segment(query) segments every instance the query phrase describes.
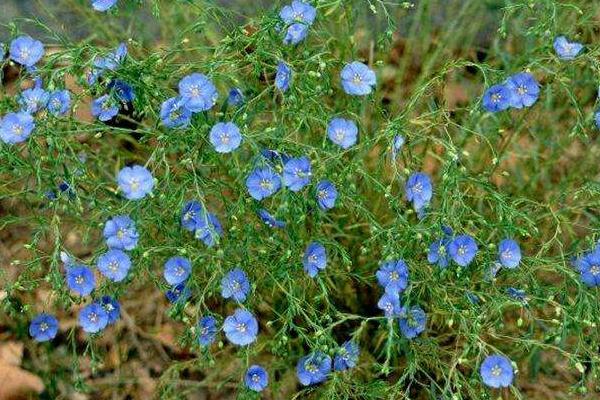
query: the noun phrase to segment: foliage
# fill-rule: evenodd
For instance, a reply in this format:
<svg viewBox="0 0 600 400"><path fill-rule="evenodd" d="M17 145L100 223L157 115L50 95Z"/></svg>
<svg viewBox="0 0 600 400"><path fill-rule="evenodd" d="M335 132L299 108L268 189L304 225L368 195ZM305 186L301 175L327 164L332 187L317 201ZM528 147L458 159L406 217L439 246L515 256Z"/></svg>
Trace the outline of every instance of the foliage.
<svg viewBox="0 0 600 400"><path fill-rule="evenodd" d="M3 26L5 42L33 29L47 49L37 71L48 89L71 89L73 109L66 118L38 114L34 133L23 145L0 144L0 229L28 231L25 256L10 261L17 274L1 271L3 323L15 337L26 340L29 322L39 312L53 313L65 320L91 301L69 292L60 253L71 253L79 263L94 266L107 247L102 237L105 222L117 215L130 215L137 227L140 243L129 253L133 265L125 281L116 283L99 277L93 300L109 294L123 304L171 289L163 277L163 265L171 256L184 256L192 262L188 299L170 306L166 323L175 323L179 345L194 355L172 360L161 371L156 397L177 399L201 388L217 393L236 388L239 398L255 398L243 385L246 369L255 363L266 367L270 378L266 392L274 398L441 398L445 399L526 398L522 384L555 374L559 364L579 377L568 383L572 394L598 390L600 306L598 289L585 286L571 259L592 248L598 237L598 134L593 122L600 70L598 20L600 5L588 0L434 0L409 2L374 0L317 0L317 16L304 41L295 46L283 44L279 11L284 4L220 4L210 0L146 1L120 0L114 9L100 14L84 0L62 0L46 6L36 18L17 18ZM46 380L48 397L57 398L64 383L86 393L100 393L80 375L78 358L89 357L94 375L111 372L104 362L110 347L99 338L111 336L112 326L97 335L83 335L79 326L62 324L60 337L47 344L31 344L31 351L48 362L30 367ZM258 340L248 347L234 347L221 332L212 346L199 347L197 323L202 316L213 315L220 325L240 305L221 297L221 279L238 265L247 275L252 287L244 304L259 320ZM312 183L296 193L286 188L259 202L250 197L245 182L256 166L264 165L263 148L311 160ZM376 304L383 291L374 275L384 261L404 259L409 269L409 282L401 297L402 305L421 307L427 314L426 330L412 341L402 335L396 319L387 319ZM177 95L177 82L194 71L205 74L216 84L219 96L213 109L195 114L186 129L165 128L159 115L162 102ZM534 75L542 88L538 102L530 108L489 114L480 103L485 89L523 70ZM348 339L361 347L357 368L332 374L324 384L306 388L296 383L295 368L299 358L319 350L331 356ZM475 238L480 250L471 266L440 268L427 262L428 246L441 237L444 225ZM128 82L135 94L131 111L109 125L89 116L91 101L106 93L109 80ZM218 217L225 232L212 248L181 227L181 209L193 198ZM117 187L117 172L131 163L146 166L156 180L150 196L129 202ZM377 89L365 97L348 96L341 87L340 70L356 59L370 66L377 73ZM488 354L509 356L517 372L514 385L502 391L484 387L478 369ZM405 199L404 186L411 173L423 171L432 176L433 198L422 219ZM216 122L235 122L243 135L241 147L225 155L215 151L208 136ZM94 59L114 50L123 41L130 52L119 67L91 86L86 82ZM357 122L358 143L344 150L327 139L327 123L337 116ZM31 75L22 69L14 82L3 80L0 116L19 109L18 93L31 83ZM507 237L517 240L524 255L518 269L495 269L498 244ZM303 270L304 249L315 240L327 250L327 267L312 278ZM586 45L585 51L572 61L559 60L551 46L555 37L563 34ZM315 186L327 178L339 191L335 208L324 211L317 206ZM288 92L276 90L274 83L278 62L285 61L294 72ZM287 226L272 230L256 214L263 207ZM232 87L241 87L246 101L236 107L226 104L227 94ZM397 158L391 156L395 136L407 139ZM510 296L509 287L525 290L526 300ZM56 26L68 8L73 25ZM136 307L128 307L129 323L137 323ZM60 345L67 354L53 358ZM76 235L77 242L67 245L69 235ZM44 290L43 302L33 294Z"/></svg>

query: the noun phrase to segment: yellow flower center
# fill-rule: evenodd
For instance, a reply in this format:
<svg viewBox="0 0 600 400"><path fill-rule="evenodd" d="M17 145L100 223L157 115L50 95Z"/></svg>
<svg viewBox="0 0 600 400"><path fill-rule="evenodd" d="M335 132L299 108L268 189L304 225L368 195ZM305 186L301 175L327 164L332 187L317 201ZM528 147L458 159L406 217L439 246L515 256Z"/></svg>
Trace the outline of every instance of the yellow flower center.
<svg viewBox="0 0 600 400"><path fill-rule="evenodd" d="M190 90L192 97L198 97L201 95L201 91L199 87L196 85L194 85L190 87Z"/></svg>
<svg viewBox="0 0 600 400"><path fill-rule="evenodd" d="M138 191L140 187L140 183L138 179L136 178L132 178L130 181L130 185L131 191Z"/></svg>
<svg viewBox="0 0 600 400"><path fill-rule="evenodd" d="M111 261L108 266L109 270L114 273L115 272L119 271L118 270L119 265L117 261Z"/></svg>
<svg viewBox="0 0 600 400"><path fill-rule="evenodd" d="M502 370L499 365L495 365L492 369L491 372L493 376L498 377L502 372Z"/></svg>
<svg viewBox="0 0 600 400"><path fill-rule="evenodd" d="M12 126L13 132L14 134L18 136L22 135L24 131L24 129L21 125L15 124Z"/></svg>
<svg viewBox="0 0 600 400"><path fill-rule="evenodd" d="M263 179L260 183L261 188L265 190L271 190L273 186L273 185L269 180Z"/></svg>
<svg viewBox="0 0 600 400"><path fill-rule="evenodd" d="M306 370L311 373L314 373L318 371L318 367L314 364L311 362L310 362L306 364L305 367Z"/></svg>

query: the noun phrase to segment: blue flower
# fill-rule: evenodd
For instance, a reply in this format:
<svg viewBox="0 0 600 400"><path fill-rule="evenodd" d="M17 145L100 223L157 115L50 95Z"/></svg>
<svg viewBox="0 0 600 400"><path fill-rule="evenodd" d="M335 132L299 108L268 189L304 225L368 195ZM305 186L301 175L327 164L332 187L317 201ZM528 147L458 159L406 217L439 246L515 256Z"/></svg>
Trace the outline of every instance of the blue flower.
<svg viewBox="0 0 600 400"><path fill-rule="evenodd" d="M480 301L479 297L475 294L471 292L466 292L466 296L470 303L474 304L478 304Z"/></svg>
<svg viewBox="0 0 600 400"><path fill-rule="evenodd" d="M313 24L316 16L316 9L311 5L307 3L297 0L293 0L291 5L284 6L280 12L279 16L286 24L301 23L299 22L309 25Z"/></svg>
<svg viewBox="0 0 600 400"><path fill-rule="evenodd" d="M389 293L385 292L379 300L377 304L378 308L382 310L387 318L392 318L396 316L399 316L402 310L402 307L400 302L400 298L398 293Z"/></svg>
<svg viewBox="0 0 600 400"><path fill-rule="evenodd" d="M108 53L106 57L98 57L94 59L93 63L93 67L91 72L88 77L88 84L92 85L101 77L106 70L112 71L117 69L119 65L123 62L128 52L127 47L124 43L120 43L118 47L113 51Z"/></svg>
<svg viewBox="0 0 600 400"><path fill-rule="evenodd" d="M404 307L401 313L399 320L399 324L400 330L405 337L409 339L412 339L416 337L425 330L427 319L426 314L423 309L418 306L415 306L409 309Z"/></svg>
<svg viewBox="0 0 600 400"><path fill-rule="evenodd" d="M239 88L231 88L229 92L227 101L228 105L233 106L238 106L244 103L244 96L242 90Z"/></svg>
<svg viewBox="0 0 600 400"><path fill-rule="evenodd" d="M598 129L600 129L600 110L597 110L594 116L595 124Z"/></svg>
<svg viewBox="0 0 600 400"><path fill-rule="evenodd" d="M16 144L25 141L30 135L35 127L34 119L30 114L23 112L16 113L7 113L0 123L0 139L7 144Z"/></svg>
<svg viewBox="0 0 600 400"><path fill-rule="evenodd" d="M111 70L116 70L119 65L123 62L125 58L128 53L127 47L125 43L121 42L114 51L108 53L106 57L104 58L100 64L106 69Z"/></svg>
<svg viewBox="0 0 600 400"><path fill-rule="evenodd" d="M334 207L338 196L337 190L333 183L327 180L323 180L318 183L316 187L316 196L319 207L323 210L330 209Z"/></svg>
<svg viewBox="0 0 600 400"><path fill-rule="evenodd" d="M207 346L213 343L215 339L218 330L217 327L217 322L215 318L211 316L204 316L199 320L197 329L198 333L198 343L202 346Z"/></svg>
<svg viewBox="0 0 600 400"><path fill-rule="evenodd" d="M39 87L35 87L23 91L18 101L21 106L21 111L31 114L34 114L41 110L45 109L48 103L50 95L43 89Z"/></svg>
<svg viewBox="0 0 600 400"><path fill-rule="evenodd" d="M103 71L103 68L92 68L92 70L88 73L87 77L87 81L90 86L95 84L102 75ZM96 59L93 64L96 65L96 63L101 64Z"/></svg>
<svg viewBox="0 0 600 400"><path fill-rule="evenodd" d="M35 341L39 342L43 342L51 340L55 337L58 331L58 321L55 316L45 313L40 313L32 320L29 326L29 334Z"/></svg>
<svg viewBox="0 0 600 400"><path fill-rule="evenodd" d="M96 286L95 278L92 270L85 266L81 265L75 265L66 268L66 279L68 287L74 292L80 296L84 296L88 295L93 291Z"/></svg>
<svg viewBox="0 0 600 400"><path fill-rule="evenodd" d="M186 258L178 256L174 256L167 260L164 266L163 276L167 282L171 285L177 285L186 281L191 273L192 266L190 261Z"/></svg>
<svg viewBox="0 0 600 400"><path fill-rule="evenodd" d="M227 273L221 280L221 293L224 299L232 298L238 302L243 302L245 301L250 290L250 284L244 271L239 268L235 268Z"/></svg>
<svg viewBox="0 0 600 400"><path fill-rule="evenodd" d="M483 106L486 111L491 112L497 112L505 110L511 106L512 92L506 85L502 84L497 84L487 89L483 96Z"/></svg>
<svg viewBox="0 0 600 400"><path fill-rule="evenodd" d="M442 225L441 229L444 235L451 237L453 234L453 230L449 226L443 225Z"/></svg>
<svg viewBox="0 0 600 400"><path fill-rule="evenodd" d="M268 384L268 374L266 370L262 367L258 365L253 365L248 368L245 375L244 380L246 387L255 392L260 392L265 389Z"/></svg>
<svg viewBox="0 0 600 400"><path fill-rule="evenodd" d="M107 314L108 318L108 324L110 325L115 323L120 317L120 310L121 308L119 302L113 298L109 296L103 296L99 303Z"/></svg>
<svg viewBox="0 0 600 400"><path fill-rule="evenodd" d="M138 200L143 198L152 191L154 184L153 176L147 168L139 165L133 165L135 166L122 168L118 174L117 179L118 184L125 197L129 200Z"/></svg>
<svg viewBox="0 0 600 400"><path fill-rule="evenodd" d="M384 288L386 293L393 294L400 294L408 285L408 268L406 264L403 260L394 260L390 261L384 262L376 273L376 276L379 284Z"/></svg>
<svg viewBox="0 0 600 400"><path fill-rule="evenodd" d="M450 239L447 235L442 238L437 240L432 243L429 249L428 256L428 262L432 264L437 264L441 268L445 268L448 266L450 259L448 252L448 247L450 243Z"/></svg>
<svg viewBox="0 0 600 400"><path fill-rule="evenodd" d="M509 90L511 94L510 102L510 106L519 109L532 106L538 99L540 91L540 86L531 73L522 72L514 75L508 78L505 85Z"/></svg>
<svg viewBox="0 0 600 400"><path fill-rule="evenodd" d="M395 162L398 154L401 150L405 142L405 138L401 135L396 135L393 140L392 147L392 158Z"/></svg>
<svg viewBox="0 0 600 400"><path fill-rule="evenodd" d="M227 317L224 322L223 329L228 340L234 344L242 346L255 342L258 332L258 322L252 313L243 309L236 309L233 315Z"/></svg>
<svg viewBox="0 0 600 400"><path fill-rule="evenodd" d="M268 167L263 168L258 168L253 170L246 180L246 186L251 197L259 201L276 193L281 188L281 181L280 176Z"/></svg>
<svg viewBox="0 0 600 400"><path fill-rule="evenodd" d="M282 153L276 150L268 149L263 149L262 151L261 149L261 154L265 159L271 163L281 163L285 164L291 157L284 153Z"/></svg>
<svg viewBox="0 0 600 400"><path fill-rule="evenodd" d="M59 190L64 193L64 192L69 190L70 187L68 183L63 181L58 186Z"/></svg>
<svg viewBox="0 0 600 400"><path fill-rule="evenodd" d="M583 44L576 42L571 42L564 36L558 36L554 41L553 45L554 49L558 56L560 58L564 60L571 60L575 58L579 54L583 48Z"/></svg>
<svg viewBox="0 0 600 400"><path fill-rule="evenodd" d="M132 265L129 256L121 250L117 249L112 249L102 255L98 258L97 265L98 270L108 279L114 282L119 282L125 279Z"/></svg>
<svg viewBox="0 0 600 400"><path fill-rule="evenodd" d="M505 239L500 242L498 249L498 257L501 264L505 267L511 269L518 267L521 259L521 251L518 243L511 239Z"/></svg>
<svg viewBox="0 0 600 400"><path fill-rule="evenodd" d="M41 42L30 37L31 36L24 35L13 40L10 45L9 54L11 59L17 63L27 67L32 67L44 56L44 46Z"/></svg>
<svg viewBox="0 0 600 400"><path fill-rule="evenodd" d="M512 384L514 377L513 367L509 359L501 355L496 354L486 357L486 358L481 365L480 370L480 374L485 385L492 388L499 388L508 387Z"/></svg>
<svg viewBox="0 0 600 400"><path fill-rule="evenodd" d="M450 243L448 247L448 251L451 258L459 265L465 267L469 265L475 257L477 253L478 249L477 243L475 241L471 236L467 235L460 235L453 239Z"/></svg>
<svg viewBox="0 0 600 400"><path fill-rule="evenodd" d="M184 128L190 125L192 114L184 105L184 100L180 97L173 97L163 102L160 112L160 117L163 125L169 128Z"/></svg>
<svg viewBox="0 0 600 400"><path fill-rule="evenodd" d="M194 200L187 202L182 211L181 218L182 226L187 230L194 232L194 236L199 240L202 240L207 246L212 247L223 233L222 227L218 219L214 214L207 212L199 202Z"/></svg>
<svg viewBox="0 0 600 400"><path fill-rule="evenodd" d="M108 10L114 6L117 2L117 0L92 0L92 6L95 10L103 12Z"/></svg>
<svg viewBox="0 0 600 400"><path fill-rule="evenodd" d="M335 371L344 371L348 369L354 368L357 364L360 350L357 344L351 341L346 341L340 348L334 358L334 362L333 363Z"/></svg>
<svg viewBox="0 0 600 400"><path fill-rule="evenodd" d="M104 329L108 324L109 317L108 314L100 303L93 303L86 306L80 310L79 315L79 324L85 332L90 333L96 333Z"/></svg>
<svg viewBox="0 0 600 400"><path fill-rule="evenodd" d="M108 65L109 69L113 70L117 68L121 64L125 58L128 52L127 47L125 43L121 42L114 51L108 53L107 55Z"/></svg>
<svg viewBox="0 0 600 400"><path fill-rule="evenodd" d="M106 222L103 232L104 237L109 248L128 250L132 250L137 246L139 235L138 235L134 221L127 215L120 215L112 218Z"/></svg>
<svg viewBox="0 0 600 400"><path fill-rule="evenodd" d="M497 273L499 272L502 267L501 263L496 261L491 264L485 272L484 277L485 281L493 281L496 277Z"/></svg>
<svg viewBox="0 0 600 400"><path fill-rule="evenodd" d="M283 43L286 44L290 44L295 45L299 43L305 39L308 33L309 26L298 23L293 24L287 28L285 38L284 36Z"/></svg>
<svg viewBox="0 0 600 400"><path fill-rule="evenodd" d="M261 219L268 227L273 228L284 228L286 224L282 221L277 220L277 219L270 214L267 210L263 209L259 209L257 213L258 215Z"/></svg>
<svg viewBox="0 0 600 400"><path fill-rule="evenodd" d="M285 62L281 61L278 63L275 80L275 85L280 91L285 92L289 89L290 82L292 78L293 73L290 67L289 67Z"/></svg>
<svg viewBox="0 0 600 400"><path fill-rule="evenodd" d="M51 92L48 101L47 107L49 112L55 116L58 116L66 114L69 111L71 103L71 96L69 90L56 90L58 91Z"/></svg>
<svg viewBox="0 0 600 400"><path fill-rule="evenodd" d="M358 128L356 124L351 120L340 118L334 118L329 123L327 129L327 133L330 140L344 149L347 149L357 143Z"/></svg>
<svg viewBox="0 0 600 400"><path fill-rule="evenodd" d="M75 198L75 192L74 190L69 183L62 181L58 186L60 192L66 194L71 199Z"/></svg>
<svg viewBox="0 0 600 400"><path fill-rule="evenodd" d="M119 107L116 101L110 96L107 94L95 99L92 103L91 112L93 116L104 122L110 120L116 116L119 111Z"/></svg>
<svg viewBox="0 0 600 400"><path fill-rule="evenodd" d="M341 80L342 86L345 92L350 95L361 96L368 95L376 85L376 77L375 72L368 67L368 66L361 62L354 61L354 62L348 64L341 70Z"/></svg>
<svg viewBox="0 0 600 400"><path fill-rule="evenodd" d="M303 259L303 266L305 271L310 277L314 278L317 274L319 270L325 270L327 263L327 258L326 251L325 247L321 244L317 242L311 242L307 247L304 254Z"/></svg>
<svg viewBox="0 0 600 400"><path fill-rule="evenodd" d="M186 283L182 283L174 286L164 294L171 303L183 303L191 296L191 292L189 288L184 284Z"/></svg>
<svg viewBox="0 0 600 400"><path fill-rule="evenodd" d="M506 293L512 298L525 304L527 304L527 300L526 293L524 290L515 288L514 287L510 287L506 289Z"/></svg>
<svg viewBox="0 0 600 400"><path fill-rule="evenodd" d="M192 112L199 112L211 109L216 103L218 96L217 90L212 81L205 75L198 73L194 73L183 78L179 83L179 93L185 103L185 107Z"/></svg>
<svg viewBox="0 0 600 400"><path fill-rule="evenodd" d="M111 80L108 85L107 88L114 97L120 101L124 103L132 103L135 98L135 94L132 86L125 82L121 80Z"/></svg>
<svg viewBox="0 0 600 400"><path fill-rule="evenodd" d="M51 190L49 190L44 193L44 194L47 199L51 201L57 200L58 197L57 196L55 192Z"/></svg>
<svg viewBox="0 0 600 400"><path fill-rule="evenodd" d="M187 202L184 206L182 210L181 217L181 223L184 228L185 229L192 232L195 231L199 223L199 219L205 217L206 212L203 206L197 201L192 200Z"/></svg>
<svg viewBox="0 0 600 400"><path fill-rule="evenodd" d="M575 265L580 274L581 280L589 287L596 287L600 286L600 248L597 248L592 251L583 255L575 261Z"/></svg>
<svg viewBox="0 0 600 400"><path fill-rule="evenodd" d="M62 181L58 186L59 189L61 193L65 193L69 195L70 198L74 197L74 192L73 188L69 185L69 183Z"/></svg>
<svg viewBox="0 0 600 400"><path fill-rule="evenodd" d="M283 179L284 185L294 192L300 191L304 187L310 183L311 175L311 167L310 160L305 156L302 157L289 159L285 164L283 170Z"/></svg>
<svg viewBox="0 0 600 400"><path fill-rule="evenodd" d="M284 40L284 44L297 44L305 38L307 34L309 26L313 24L316 16L316 9L311 5L298 0L294 0L291 5L283 7L279 15L284 22L288 26Z"/></svg>
<svg viewBox="0 0 600 400"><path fill-rule="evenodd" d="M222 122L214 125L211 130L209 135L210 141L213 146L218 153L229 153L238 148L242 141L242 136L239 129L235 123L231 122L222 123Z"/></svg>
<svg viewBox="0 0 600 400"><path fill-rule="evenodd" d="M416 172L410 175L405 185L405 193L408 201L413 202L413 207L417 212L426 208L429 204L432 197L432 185L430 177L426 173L420 172Z"/></svg>
<svg viewBox="0 0 600 400"><path fill-rule="evenodd" d="M211 247L215 245L223 234L223 230L220 222L215 214L207 212L205 212L196 218L196 224L194 232L194 237L197 239L202 241L206 246Z"/></svg>
<svg viewBox="0 0 600 400"><path fill-rule="evenodd" d="M318 384L327 380L332 368L332 362L329 356L319 351L300 358L296 367L296 373L299 380L302 385L306 386Z"/></svg>
<svg viewBox="0 0 600 400"><path fill-rule="evenodd" d="M65 266L69 266L74 264L74 260L72 256L70 256L67 252L63 251L60 252L60 257L61 261Z"/></svg>

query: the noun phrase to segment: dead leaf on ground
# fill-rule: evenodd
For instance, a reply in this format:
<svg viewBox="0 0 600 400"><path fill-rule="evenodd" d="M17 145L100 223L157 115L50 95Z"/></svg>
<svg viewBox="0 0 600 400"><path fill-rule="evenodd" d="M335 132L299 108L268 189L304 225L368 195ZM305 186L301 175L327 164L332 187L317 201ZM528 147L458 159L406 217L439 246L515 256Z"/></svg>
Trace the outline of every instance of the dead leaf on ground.
<svg viewBox="0 0 600 400"><path fill-rule="evenodd" d="M35 393L40 394L44 389L44 385L41 379L33 374L20 368L23 352L23 344L16 342L8 342L0 345L0 400L13 400L29 398L31 394Z"/></svg>

